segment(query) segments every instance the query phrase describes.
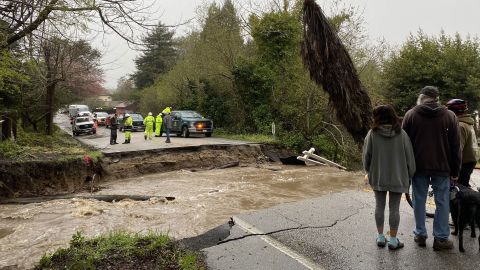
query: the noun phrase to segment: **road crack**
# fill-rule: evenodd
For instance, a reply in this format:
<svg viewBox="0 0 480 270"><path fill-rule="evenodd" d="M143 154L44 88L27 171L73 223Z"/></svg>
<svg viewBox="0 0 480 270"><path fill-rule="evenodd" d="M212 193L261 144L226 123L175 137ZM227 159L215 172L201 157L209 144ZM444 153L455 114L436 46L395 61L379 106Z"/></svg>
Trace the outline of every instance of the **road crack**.
<svg viewBox="0 0 480 270"><path fill-rule="evenodd" d="M241 240L249 237L260 236L270 236L278 233L292 231L300 230L315 229L322 229L331 228L337 225L338 223L343 222L359 214L361 210L365 209L366 205L364 204L363 206L359 208L353 213L341 219L337 219L332 223L328 225L320 226L305 226L301 224L297 227L295 227L287 228L269 232L267 233L257 233L242 235L244 236L229 239L223 240L217 243L217 245L221 245L229 242ZM281 216L290 221L296 222L295 221L280 214Z"/></svg>

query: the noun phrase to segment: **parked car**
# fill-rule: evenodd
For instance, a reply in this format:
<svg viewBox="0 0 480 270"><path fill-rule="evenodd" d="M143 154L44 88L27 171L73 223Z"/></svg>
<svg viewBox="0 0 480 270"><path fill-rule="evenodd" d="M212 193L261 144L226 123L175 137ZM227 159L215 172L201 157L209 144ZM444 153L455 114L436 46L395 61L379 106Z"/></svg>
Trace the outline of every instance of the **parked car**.
<svg viewBox="0 0 480 270"><path fill-rule="evenodd" d="M132 131L143 131L145 130L145 126L143 122L144 119L143 118L141 114L137 113L130 113L131 118L132 116L133 124ZM122 131L123 131L124 123L124 115L120 115L118 119L119 126L119 130Z"/></svg>
<svg viewBox="0 0 480 270"><path fill-rule="evenodd" d="M74 136L77 136L81 134L96 134L96 130L94 126L94 123L92 118L88 116L82 116L74 118L72 125L72 132Z"/></svg>
<svg viewBox="0 0 480 270"><path fill-rule="evenodd" d="M171 113L172 119L172 128L171 133L180 136L187 138L192 134L205 134L206 137L211 137L214 129L213 126L213 121L204 117L196 111L174 111Z"/></svg>
<svg viewBox="0 0 480 270"><path fill-rule="evenodd" d="M109 116L108 113L104 112L95 112L94 114L94 118L97 122L99 126L102 125L106 125L106 120L108 117Z"/></svg>
<svg viewBox="0 0 480 270"><path fill-rule="evenodd" d="M89 111L80 111L75 115L70 118L70 123L73 124L75 118L80 117L93 117L93 114Z"/></svg>

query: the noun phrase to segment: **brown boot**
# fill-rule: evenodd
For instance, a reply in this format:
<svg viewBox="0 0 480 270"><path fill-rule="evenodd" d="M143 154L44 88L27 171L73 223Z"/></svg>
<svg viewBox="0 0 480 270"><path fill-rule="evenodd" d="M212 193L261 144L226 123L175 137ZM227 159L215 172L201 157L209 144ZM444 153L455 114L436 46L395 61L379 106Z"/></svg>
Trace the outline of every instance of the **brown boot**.
<svg viewBox="0 0 480 270"><path fill-rule="evenodd" d="M444 240L434 239L433 248L435 251L446 250L450 250L454 248L453 242L450 240Z"/></svg>
<svg viewBox="0 0 480 270"><path fill-rule="evenodd" d="M414 238L414 240L417 244L418 246L422 247L426 247L426 237L420 235L416 235Z"/></svg>

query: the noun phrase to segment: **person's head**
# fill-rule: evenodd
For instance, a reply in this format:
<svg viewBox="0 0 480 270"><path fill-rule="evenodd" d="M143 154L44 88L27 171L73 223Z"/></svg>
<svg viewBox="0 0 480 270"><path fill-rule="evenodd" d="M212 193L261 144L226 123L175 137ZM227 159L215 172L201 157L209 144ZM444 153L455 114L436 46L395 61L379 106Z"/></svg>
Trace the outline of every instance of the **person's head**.
<svg viewBox="0 0 480 270"><path fill-rule="evenodd" d="M465 100L459 99L453 99L449 101L448 101L446 105L448 109L452 111L457 115L463 115L468 109L467 103Z"/></svg>
<svg viewBox="0 0 480 270"><path fill-rule="evenodd" d="M427 103L438 103L439 99L439 91L437 87L433 86L425 86L420 92L419 96L417 100L417 105L419 105Z"/></svg>
<svg viewBox="0 0 480 270"><path fill-rule="evenodd" d="M149 112L148 115L151 116L153 115L152 112Z"/></svg>
<svg viewBox="0 0 480 270"><path fill-rule="evenodd" d="M127 113L125 114L125 118L127 118L131 116L129 115L131 114Z"/></svg>
<svg viewBox="0 0 480 270"><path fill-rule="evenodd" d="M382 105L375 107L373 111L373 123L372 130L374 131L378 130L381 126L387 125L391 125L393 130L397 133L401 133L401 123L400 119L391 105Z"/></svg>

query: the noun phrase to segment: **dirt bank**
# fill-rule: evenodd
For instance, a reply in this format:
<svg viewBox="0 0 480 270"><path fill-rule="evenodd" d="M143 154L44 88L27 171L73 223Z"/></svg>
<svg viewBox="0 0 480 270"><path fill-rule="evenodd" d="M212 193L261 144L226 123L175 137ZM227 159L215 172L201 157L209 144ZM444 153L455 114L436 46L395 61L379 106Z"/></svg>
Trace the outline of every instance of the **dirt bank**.
<svg viewBox="0 0 480 270"><path fill-rule="evenodd" d="M279 157L285 157L294 154L278 146L274 145L247 144L249 145L212 145L198 146L170 149L159 149L113 153L106 153L96 164L94 169L85 165L83 160L57 160L18 162L10 161L0 161L0 198L51 195L78 192L86 186L85 179L95 173L102 176L96 181L102 181L132 177L149 174L166 172L185 169L190 170L202 170L220 168L231 165L236 166L244 164L258 164L274 161L279 161Z"/></svg>
<svg viewBox="0 0 480 270"><path fill-rule="evenodd" d="M11 197L50 195L61 193L71 193L80 190L84 185L86 177L93 174L93 169L87 167L81 159L76 160L34 161L19 162L11 161L0 161L0 198Z"/></svg>
<svg viewBox="0 0 480 270"><path fill-rule="evenodd" d="M104 171L104 178L112 179L118 179L137 176L146 174L159 173L184 169L195 169L199 170L219 168L226 166L238 164L256 164L274 161L279 161L279 156L287 156L293 154L286 150L274 145L248 144L250 145L215 145L187 147L176 149L161 149L147 150L139 152L127 152L106 154L102 161L102 167Z"/></svg>

